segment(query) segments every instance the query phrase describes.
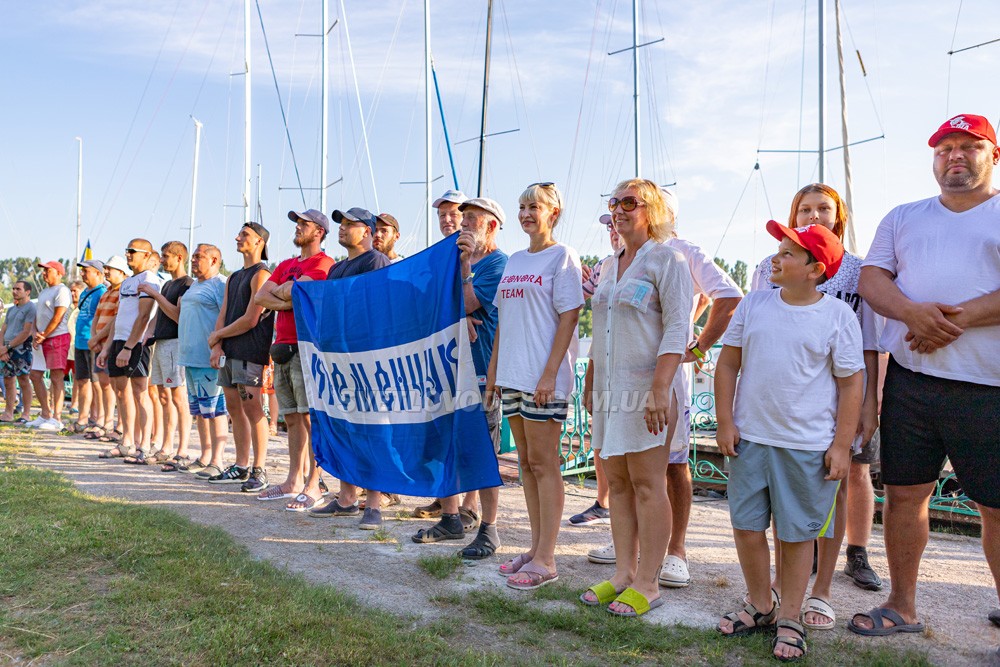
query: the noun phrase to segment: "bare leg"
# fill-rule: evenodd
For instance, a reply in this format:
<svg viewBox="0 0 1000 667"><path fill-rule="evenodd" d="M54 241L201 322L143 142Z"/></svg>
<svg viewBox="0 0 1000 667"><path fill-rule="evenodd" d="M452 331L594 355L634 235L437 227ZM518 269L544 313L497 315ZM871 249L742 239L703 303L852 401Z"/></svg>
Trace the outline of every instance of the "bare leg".
<svg viewBox="0 0 1000 667"><path fill-rule="evenodd" d="M759 611L767 613L772 609L770 578L770 552L765 531L749 531L733 529L734 538L741 569L749 591L749 600ZM733 623L725 618L720 621L718 627L724 635L733 631ZM747 624L752 623L752 617L743 611L739 611L740 617Z"/></svg>
<svg viewBox="0 0 1000 667"><path fill-rule="evenodd" d="M151 413L150 444L155 443L162 449L166 436L164 430L164 417L161 393L159 386L149 385L147 380L147 394ZM136 437L141 438L141 434Z"/></svg>
<svg viewBox="0 0 1000 667"><path fill-rule="evenodd" d="M48 394L44 381L44 371L31 370L30 374L31 382L33 386L35 394L40 404L41 416L44 420L52 418ZM30 404L25 403L25 411L30 410ZM41 354L41 350L36 348L35 353Z"/></svg>
<svg viewBox="0 0 1000 667"><path fill-rule="evenodd" d="M186 387L185 386L164 389L169 393L173 411L177 417L178 439L177 455L181 457L187 456L189 445L192 423L192 419L187 402L187 398Z"/></svg>
<svg viewBox="0 0 1000 667"><path fill-rule="evenodd" d="M13 420L14 412L17 406L18 401L17 388L17 378L13 376L3 378L6 400L6 408L2 416L4 420L8 421Z"/></svg>
<svg viewBox="0 0 1000 667"><path fill-rule="evenodd" d="M223 467L224 455L228 434L228 421L226 415L221 415L205 421L208 421L211 445L211 465L215 465L221 470Z"/></svg>
<svg viewBox="0 0 1000 667"><path fill-rule="evenodd" d="M138 447L145 451L149 450L154 423L154 415L153 404L148 391L148 378L142 377L128 378L136 404L137 423L135 425L140 433Z"/></svg>
<svg viewBox="0 0 1000 667"><path fill-rule="evenodd" d="M248 467L250 462L251 442L251 425L244 410L246 402L241 399L239 391L236 387L225 387L223 390L230 417L232 421L232 429L236 453L235 464L240 467Z"/></svg>
<svg viewBox="0 0 1000 667"><path fill-rule="evenodd" d="M105 430L109 430L114 428L115 416L115 410L117 406L116 393L111 381L110 376L106 373L98 373L99 393L101 399L103 414L103 418L100 423Z"/></svg>
<svg viewBox="0 0 1000 667"><path fill-rule="evenodd" d="M119 408L119 412L122 423L122 445L129 449L136 446L134 435L135 431L136 415L135 405L132 392L128 385L130 380L126 377L115 377L110 379L114 388Z"/></svg>
<svg viewBox="0 0 1000 667"><path fill-rule="evenodd" d="M783 542L781 550L782 555L781 580L783 595L777 618L798 622L805 593L812 568L813 539L802 542ZM801 650L780 642L774 650L774 656L793 658L803 655ZM777 636L787 636L796 637L797 633L785 628L780 628L777 632Z"/></svg>
<svg viewBox="0 0 1000 667"><path fill-rule="evenodd" d="M982 534L981 538L984 552L994 579L994 584L1000 599L1000 509L986 507L980 504L978 508L982 518Z"/></svg>
<svg viewBox="0 0 1000 667"><path fill-rule="evenodd" d="M62 412L65 401L65 370L50 370L50 386L52 409L52 418L61 421Z"/></svg>
<svg viewBox="0 0 1000 667"><path fill-rule="evenodd" d="M832 579L839 557L848 519L847 502L849 480L845 478L841 482L836 495L835 505L834 532L832 536L817 539L818 548L817 573L812 588L811 595L830 602ZM824 615L814 612L808 612L805 616L805 621L811 624L824 624L832 620Z"/></svg>
<svg viewBox="0 0 1000 667"><path fill-rule="evenodd" d="M198 433L201 452L198 460L206 466L213 461L212 443L212 438L209 420L203 417L199 416L194 418Z"/></svg>
<svg viewBox="0 0 1000 667"><path fill-rule="evenodd" d="M525 457L521 462L525 480L525 494L527 499L530 485L535 497L529 505L529 513L533 504L538 518L531 522L533 535L531 554L534 562L552 572L556 570L555 549L564 506L564 487L560 469L558 440L561 430L561 423L551 419L544 422L537 422L521 419L525 443L524 449ZM520 456L522 449L519 444L518 449Z"/></svg>
<svg viewBox="0 0 1000 667"><path fill-rule="evenodd" d="M693 486L689 463L685 462L677 464L667 464L667 492L670 505L672 522L670 532L670 539L667 549L667 554L686 560L686 537L692 504Z"/></svg>
<svg viewBox="0 0 1000 667"><path fill-rule="evenodd" d="M92 411L93 394L90 380L82 381L74 380L74 398L78 400L78 414L76 419L76 423L82 425L86 425Z"/></svg>
<svg viewBox="0 0 1000 667"><path fill-rule="evenodd" d="M164 386L156 386L157 398L156 402L159 404L163 427L162 439L158 441L163 452L168 453L173 452L174 446L175 434L177 430L178 420L178 415L171 396L171 388Z"/></svg>
<svg viewBox="0 0 1000 667"><path fill-rule="evenodd" d="M847 521L846 530L847 544L853 546L866 547L869 542L874 514L875 498L871 480L869 464L852 461L850 466L846 508L847 508Z"/></svg>
<svg viewBox="0 0 1000 667"><path fill-rule="evenodd" d="M23 404L22 417L27 418L30 416L30 408L33 398L33 388L30 375L21 375L23 376L18 376L17 381L21 391L21 399ZM15 396L15 409L16 407L16 394Z"/></svg>
<svg viewBox="0 0 1000 667"><path fill-rule="evenodd" d="M303 470L313 459L310 445L309 418L308 413L300 413L295 412L284 415L287 428L289 456L289 470L285 481L280 485L283 492L288 493L297 493L303 488L304 480ZM278 413L275 412L271 414L276 421Z"/></svg>
<svg viewBox="0 0 1000 667"><path fill-rule="evenodd" d="M610 508L610 494L608 482L604 466L604 460L600 457L599 452L595 452L595 472L597 487L597 494L596 501L601 507Z"/></svg>

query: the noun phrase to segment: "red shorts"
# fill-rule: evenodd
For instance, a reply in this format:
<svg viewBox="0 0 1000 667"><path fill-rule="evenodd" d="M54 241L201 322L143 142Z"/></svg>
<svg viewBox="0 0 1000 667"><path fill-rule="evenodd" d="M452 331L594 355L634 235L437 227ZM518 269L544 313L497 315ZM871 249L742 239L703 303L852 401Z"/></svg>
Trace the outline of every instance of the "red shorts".
<svg viewBox="0 0 1000 667"><path fill-rule="evenodd" d="M46 366L49 371L56 370L66 371L70 342L70 335L67 333L48 338L43 341L41 345L42 351L44 355Z"/></svg>

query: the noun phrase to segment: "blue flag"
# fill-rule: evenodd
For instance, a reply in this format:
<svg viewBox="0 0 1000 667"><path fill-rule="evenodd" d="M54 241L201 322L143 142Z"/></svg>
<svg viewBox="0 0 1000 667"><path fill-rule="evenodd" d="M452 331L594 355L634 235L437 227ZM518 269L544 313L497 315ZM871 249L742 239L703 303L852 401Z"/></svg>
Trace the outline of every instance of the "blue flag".
<svg viewBox="0 0 1000 667"><path fill-rule="evenodd" d="M332 475L363 488L415 496L442 497L501 484L470 349L459 266L459 251L452 237L404 260L374 272L336 280L296 283L292 293L301 360L310 407L313 446L318 464Z"/></svg>

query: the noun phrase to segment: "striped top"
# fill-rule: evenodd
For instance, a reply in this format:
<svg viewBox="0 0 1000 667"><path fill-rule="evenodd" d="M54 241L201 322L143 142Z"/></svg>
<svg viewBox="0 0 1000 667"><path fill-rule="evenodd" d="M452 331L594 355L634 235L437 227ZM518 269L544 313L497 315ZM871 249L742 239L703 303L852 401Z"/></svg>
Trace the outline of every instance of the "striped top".
<svg viewBox="0 0 1000 667"><path fill-rule="evenodd" d="M120 285L108 287L110 288L101 296L97 306L91 330L91 334L96 334L112 320L117 313L120 295Z"/></svg>

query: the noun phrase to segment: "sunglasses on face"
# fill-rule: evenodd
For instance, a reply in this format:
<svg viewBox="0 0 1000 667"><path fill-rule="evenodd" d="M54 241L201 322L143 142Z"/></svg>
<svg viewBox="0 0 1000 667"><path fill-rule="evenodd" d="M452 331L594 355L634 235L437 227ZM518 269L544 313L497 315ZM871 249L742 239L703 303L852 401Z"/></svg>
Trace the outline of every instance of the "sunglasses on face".
<svg viewBox="0 0 1000 667"><path fill-rule="evenodd" d="M608 201L608 210L613 213L620 204L623 211L628 212L634 211L637 207L647 205L633 196L628 196L620 199L613 197Z"/></svg>
<svg viewBox="0 0 1000 667"><path fill-rule="evenodd" d="M131 255L137 253L148 253L150 252L146 250L129 247L125 251L126 254Z"/></svg>

